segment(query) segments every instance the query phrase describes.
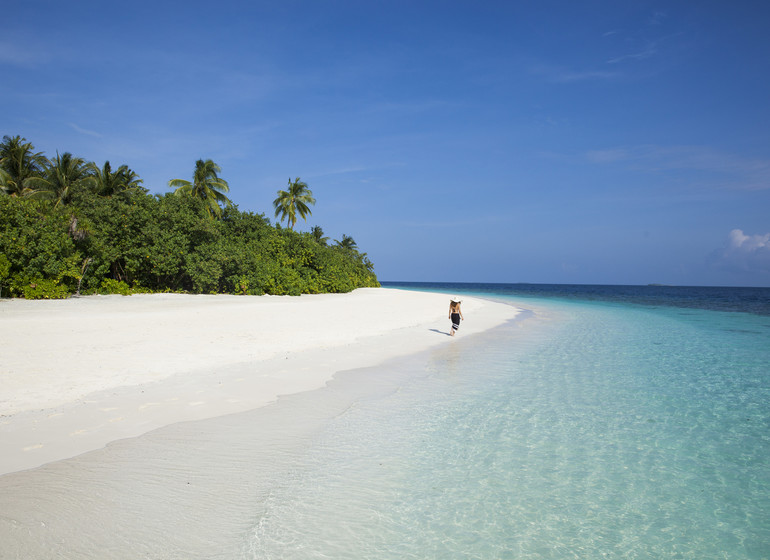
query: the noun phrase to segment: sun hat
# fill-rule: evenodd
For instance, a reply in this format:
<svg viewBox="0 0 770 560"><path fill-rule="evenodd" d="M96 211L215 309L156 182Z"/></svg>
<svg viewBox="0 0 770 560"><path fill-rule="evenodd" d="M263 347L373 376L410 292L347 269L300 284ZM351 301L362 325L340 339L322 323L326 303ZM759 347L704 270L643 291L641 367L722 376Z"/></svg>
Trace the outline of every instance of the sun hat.
<svg viewBox="0 0 770 560"><path fill-rule="evenodd" d="M455 296L451 298L451 302L456 303L460 303L463 301L457 296Z"/></svg>

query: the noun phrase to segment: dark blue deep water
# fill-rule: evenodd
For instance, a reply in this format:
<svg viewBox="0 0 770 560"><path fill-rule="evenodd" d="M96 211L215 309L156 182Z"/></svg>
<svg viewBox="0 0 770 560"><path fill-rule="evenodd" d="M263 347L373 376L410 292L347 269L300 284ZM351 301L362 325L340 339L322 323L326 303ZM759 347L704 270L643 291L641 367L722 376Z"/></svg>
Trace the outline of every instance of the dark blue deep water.
<svg viewBox="0 0 770 560"><path fill-rule="evenodd" d="M382 287L401 288L430 291L444 291L492 296L504 296L520 298L550 299L650 306L660 306L749 313L761 315L770 315L770 288L724 287L692 287L647 285L643 286L601 285L476 283L382 282Z"/></svg>

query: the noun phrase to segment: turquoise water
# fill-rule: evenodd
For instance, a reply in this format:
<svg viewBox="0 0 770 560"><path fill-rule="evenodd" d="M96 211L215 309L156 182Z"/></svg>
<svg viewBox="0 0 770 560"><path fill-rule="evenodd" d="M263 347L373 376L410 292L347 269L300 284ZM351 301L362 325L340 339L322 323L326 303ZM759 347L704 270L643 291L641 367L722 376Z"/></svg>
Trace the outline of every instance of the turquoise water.
<svg viewBox="0 0 770 560"><path fill-rule="evenodd" d="M624 297L554 297L457 285L452 291L485 295L535 309L535 315L480 336L457 339L423 358L399 363L401 383L393 390L358 399L327 423L293 467L274 483L267 499L255 504L254 524L245 537L243 558L466 558L495 559L633 558L752 559L770 558L770 317L744 301L744 311L714 311L709 304L672 304L672 298L646 303Z"/></svg>

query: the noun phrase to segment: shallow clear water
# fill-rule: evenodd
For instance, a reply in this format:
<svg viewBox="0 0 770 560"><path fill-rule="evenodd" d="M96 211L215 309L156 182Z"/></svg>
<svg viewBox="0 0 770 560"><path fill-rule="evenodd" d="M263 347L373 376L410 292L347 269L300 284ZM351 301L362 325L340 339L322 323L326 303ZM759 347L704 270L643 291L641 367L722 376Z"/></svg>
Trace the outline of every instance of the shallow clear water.
<svg viewBox="0 0 770 560"><path fill-rule="evenodd" d="M537 300L538 317L506 326L490 334L455 341L423 362L412 362L413 375L394 392L357 400L313 439L301 460L271 490L244 545L243 558L726 558L770 558L770 317L765 315L597 301Z"/></svg>

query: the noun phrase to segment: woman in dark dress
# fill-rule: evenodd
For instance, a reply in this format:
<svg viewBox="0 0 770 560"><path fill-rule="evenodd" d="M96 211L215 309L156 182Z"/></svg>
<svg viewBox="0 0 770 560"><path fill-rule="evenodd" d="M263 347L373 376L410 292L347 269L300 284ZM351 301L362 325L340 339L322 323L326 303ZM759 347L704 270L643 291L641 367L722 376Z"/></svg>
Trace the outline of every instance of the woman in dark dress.
<svg viewBox="0 0 770 560"><path fill-rule="evenodd" d="M454 336L456 332L459 328L461 320L464 320L461 309L461 300L457 297L453 297L450 302L449 313L449 317L452 323L450 335Z"/></svg>

